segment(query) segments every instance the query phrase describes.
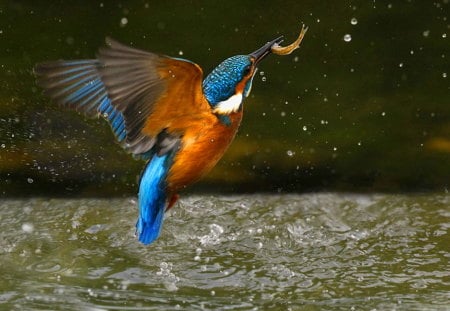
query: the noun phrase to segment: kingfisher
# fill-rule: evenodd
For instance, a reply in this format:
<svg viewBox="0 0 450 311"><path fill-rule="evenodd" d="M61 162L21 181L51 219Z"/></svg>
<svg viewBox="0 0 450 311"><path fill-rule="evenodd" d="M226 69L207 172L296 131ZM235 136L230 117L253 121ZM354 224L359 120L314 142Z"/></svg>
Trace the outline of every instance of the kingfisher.
<svg viewBox="0 0 450 311"><path fill-rule="evenodd" d="M204 80L202 69L196 64L188 60L145 51L124 45L110 38L106 38L106 46L99 49L96 59L54 61L37 64L34 69L38 83L49 97L62 106L76 110L90 117L102 117L107 120L120 145L137 158L146 161L139 183L138 198L139 214L136 226L136 234L142 244L149 244L160 236L165 212L171 208L179 198L179 192L202 177L214 167L235 137L243 116L243 100L249 95L257 67L264 58L272 52L282 55L287 54L286 48L278 45L284 40L279 36L250 54L233 56L220 63Z"/></svg>

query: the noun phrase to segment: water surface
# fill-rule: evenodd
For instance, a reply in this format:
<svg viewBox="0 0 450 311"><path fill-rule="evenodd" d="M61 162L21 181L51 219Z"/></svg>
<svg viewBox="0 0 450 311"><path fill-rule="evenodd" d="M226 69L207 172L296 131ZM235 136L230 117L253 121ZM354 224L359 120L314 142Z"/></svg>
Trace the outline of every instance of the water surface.
<svg viewBox="0 0 450 311"><path fill-rule="evenodd" d="M199 196L185 197L167 216L161 238L150 246L143 246L133 237L137 211L134 199L48 199L4 200L0 202L0 275L0 309L9 310L217 310L449 310L450 292L449 246L450 198L449 194L431 195L366 195L325 193L321 194L283 195Z"/></svg>

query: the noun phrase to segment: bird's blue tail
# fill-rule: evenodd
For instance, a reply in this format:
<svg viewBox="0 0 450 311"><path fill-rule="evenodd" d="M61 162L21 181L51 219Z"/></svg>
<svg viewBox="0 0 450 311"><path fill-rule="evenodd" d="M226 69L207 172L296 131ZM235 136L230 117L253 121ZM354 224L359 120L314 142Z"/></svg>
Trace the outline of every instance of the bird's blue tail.
<svg viewBox="0 0 450 311"><path fill-rule="evenodd" d="M150 162L147 164L141 177L139 189L139 217L136 226L139 241L145 244L149 244L155 240L159 236L163 222L166 202L165 183L165 179L168 169L168 161L170 161L170 153L169 153L162 156L154 155Z"/></svg>

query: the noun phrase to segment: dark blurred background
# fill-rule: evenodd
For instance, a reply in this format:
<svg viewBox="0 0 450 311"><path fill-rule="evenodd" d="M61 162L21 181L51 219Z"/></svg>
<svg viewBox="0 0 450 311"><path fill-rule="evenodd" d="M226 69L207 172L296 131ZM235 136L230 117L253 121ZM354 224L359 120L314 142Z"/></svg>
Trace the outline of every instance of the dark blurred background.
<svg viewBox="0 0 450 311"><path fill-rule="evenodd" d="M237 138L218 166L191 191L247 192L260 191L381 191L386 192L447 191L450 179L450 6L449 0L347 1L95 1L0 1L0 169L0 196L80 196L134 195L137 191L136 182L144 163L133 159L119 147L107 123L103 120L87 119L75 112L61 108L49 101L35 85L32 70L35 63L55 59L92 58L107 36L143 49L192 60L200 65L206 74L226 57L250 52L279 35L285 35L287 43L294 41L303 22L309 29L300 49L288 56L271 56L262 63L255 79L251 96L245 103L245 117Z"/></svg>

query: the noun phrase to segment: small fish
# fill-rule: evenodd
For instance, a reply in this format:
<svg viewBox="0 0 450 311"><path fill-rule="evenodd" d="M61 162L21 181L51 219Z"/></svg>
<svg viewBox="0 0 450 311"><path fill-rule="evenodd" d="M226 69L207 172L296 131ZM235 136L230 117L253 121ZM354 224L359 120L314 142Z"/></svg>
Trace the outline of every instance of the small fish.
<svg viewBox="0 0 450 311"><path fill-rule="evenodd" d="M304 26L306 25L302 25L302 28L297 39L292 43L287 46L284 47L279 45L278 43L274 43L271 48L271 52L278 55L287 55L291 54L294 50L298 48L302 41L308 29L309 28Z"/></svg>

